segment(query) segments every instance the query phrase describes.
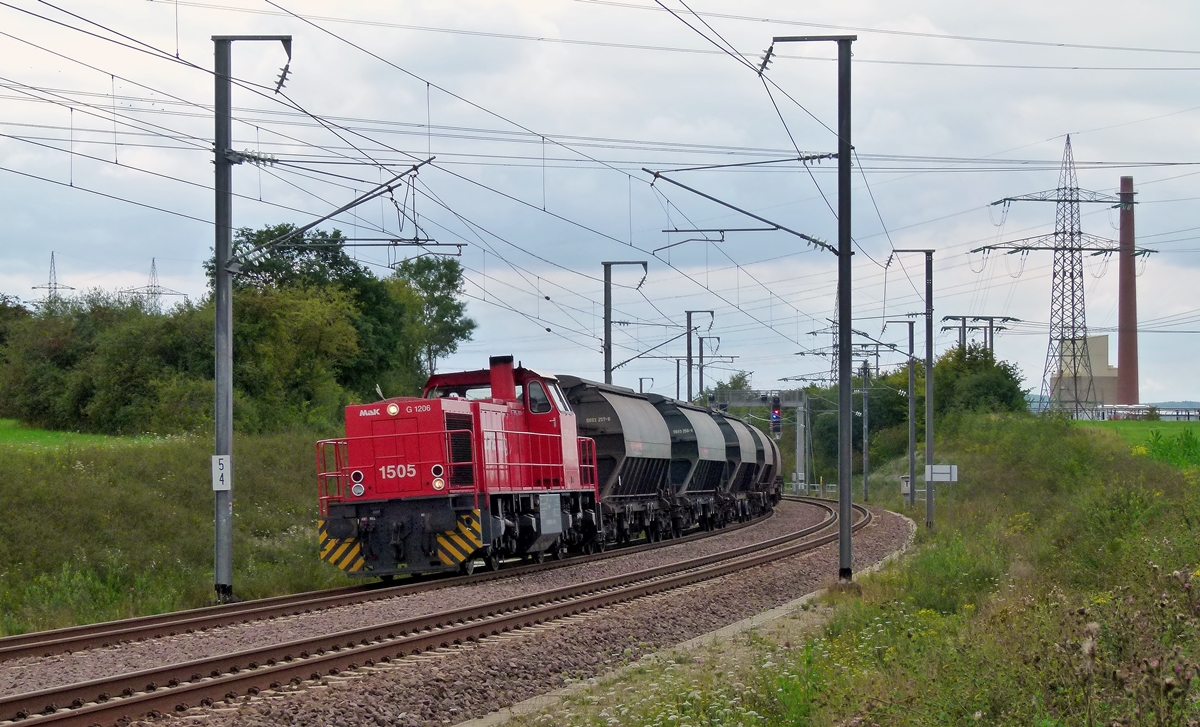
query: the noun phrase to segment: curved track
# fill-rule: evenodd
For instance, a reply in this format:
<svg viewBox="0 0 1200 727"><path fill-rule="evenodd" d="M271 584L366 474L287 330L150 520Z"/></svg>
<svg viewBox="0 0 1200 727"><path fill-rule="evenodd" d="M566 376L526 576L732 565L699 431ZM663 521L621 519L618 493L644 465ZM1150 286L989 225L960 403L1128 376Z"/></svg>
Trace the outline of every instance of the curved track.
<svg viewBox="0 0 1200 727"><path fill-rule="evenodd" d="M836 510L826 501L802 499L828 513L823 522L768 541L668 565L420 617L125 674L0 699L0 719L14 719L25 725L55 724L76 725L115 724L123 720L147 714L182 711L197 706L340 672L491 636L707 580L807 551L837 540L837 531L821 534L837 523ZM859 517L853 527L857 531L872 521L870 512L856 505Z"/></svg>
<svg viewBox="0 0 1200 727"><path fill-rule="evenodd" d="M545 563L502 568L498 571L451 577L440 576L408 579L400 586L379 582L255 600L0 638L0 661L35 656L45 656L113 645L117 643L155 638L304 613L485 581L522 576L531 573L637 553L727 533L761 522L772 515L768 514L754 520L711 531L658 542L622 547L591 555L571 557Z"/></svg>

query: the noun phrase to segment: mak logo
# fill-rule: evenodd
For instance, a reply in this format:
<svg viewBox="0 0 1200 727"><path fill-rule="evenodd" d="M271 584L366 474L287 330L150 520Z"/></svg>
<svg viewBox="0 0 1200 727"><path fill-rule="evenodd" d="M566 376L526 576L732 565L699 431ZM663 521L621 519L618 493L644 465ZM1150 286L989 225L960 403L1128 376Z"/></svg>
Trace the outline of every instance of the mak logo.
<svg viewBox="0 0 1200 727"><path fill-rule="evenodd" d="M359 411L359 416L378 416L380 413L380 409L378 408L368 410L364 409Z"/></svg>

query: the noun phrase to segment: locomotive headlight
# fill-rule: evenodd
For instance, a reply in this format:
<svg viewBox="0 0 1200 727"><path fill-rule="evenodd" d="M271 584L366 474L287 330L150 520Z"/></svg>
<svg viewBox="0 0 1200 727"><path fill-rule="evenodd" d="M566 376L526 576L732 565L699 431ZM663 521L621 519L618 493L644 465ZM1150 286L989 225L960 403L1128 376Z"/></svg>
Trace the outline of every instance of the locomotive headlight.
<svg viewBox="0 0 1200 727"><path fill-rule="evenodd" d="M434 464L431 468L431 474L435 477L440 477L444 474L444 470L442 464Z"/></svg>
<svg viewBox="0 0 1200 727"><path fill-rule="evenodd" d="M363 495L365 491L364 485L357 483L352 486L351 491L353 495L359 497Z"/></svg>
<svg viewBox="0 0 1200 727"><path fill-rule="evenodd" d="M399 412L399 405L395 403L390 403L386 409L388 415L392 416L396 416Z"/></svg>
<svg viewBox="0 0 1200 727"><path fill-rule="evenodd" d="M362 482L364 478L363 472L360 470L355 470L350 473L350 478L353 483L357 484Z"/></svg>
<svg viewBox="0 0 1200 727"><path fill-rule="evenodd" d="M438 477L433 480L432 485L435 490L440 491L445 488L445 481L440 477Z"/></svg>

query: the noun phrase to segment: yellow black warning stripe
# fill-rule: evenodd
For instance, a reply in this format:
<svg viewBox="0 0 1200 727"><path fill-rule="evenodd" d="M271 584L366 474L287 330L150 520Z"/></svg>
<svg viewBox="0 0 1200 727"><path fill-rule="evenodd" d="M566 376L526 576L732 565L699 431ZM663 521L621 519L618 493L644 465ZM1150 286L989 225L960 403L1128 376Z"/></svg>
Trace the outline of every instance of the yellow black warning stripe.
<svg viewBox="0 0 1200 727"><path fill-rule="evenodd" d="M320 555L321 559L332 564L345 571L352 573L360 571L365 565L365 561L362 555L360 545L355 539L339 539L330 537L326 531L326 524L324 520L319 520Z"/></svg>
<svg viewBox="0 0 1200 727"><path fill-rule="evenodd" d="M438 559L445 565L450 566L457 566L469 558L483 545L481 533L480 509L458 514L456 528L438 534L436 538Z"/></svg>

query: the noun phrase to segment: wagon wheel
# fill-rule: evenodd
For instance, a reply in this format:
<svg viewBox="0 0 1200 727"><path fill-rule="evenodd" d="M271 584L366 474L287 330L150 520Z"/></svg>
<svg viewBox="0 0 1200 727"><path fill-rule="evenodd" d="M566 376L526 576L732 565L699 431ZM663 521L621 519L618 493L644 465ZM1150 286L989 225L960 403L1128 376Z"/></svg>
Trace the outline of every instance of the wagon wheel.
<svg viewBox="0 0 1200 727"><path fill-rule="evenodd" d="M494 572L499 570L501 566L501 562L498 553L493 551L486 557L485 562L489 569Z"/></svg>
<svg viewBox="0 0 1200 727"><path fill-rule="evenodd" d="M467 576L473 575L475 567L475 561L473 558L469 558L462 562L461 569L463 574Z"/></svg>

